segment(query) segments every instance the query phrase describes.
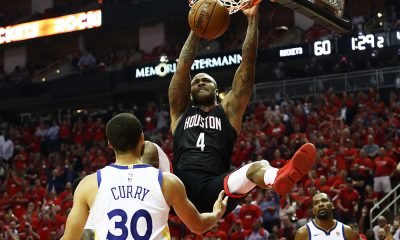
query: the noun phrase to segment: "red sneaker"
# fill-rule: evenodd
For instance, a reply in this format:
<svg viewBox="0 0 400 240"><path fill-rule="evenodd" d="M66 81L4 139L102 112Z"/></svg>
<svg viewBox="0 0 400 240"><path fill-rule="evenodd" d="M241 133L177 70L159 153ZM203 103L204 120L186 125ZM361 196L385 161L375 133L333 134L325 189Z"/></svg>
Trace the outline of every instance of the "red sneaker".
<svg viewBox="0 0 400 240"><path fill-rule="evenodd" d="M283 167L278 171L275 181L272 187L274 191L281 195L288 193L294 186L296 182L300 180L313 166L315 162L316 156L316 149L314 145L310 143L306 143L299 148L296 152L290 161Z"/></svg>

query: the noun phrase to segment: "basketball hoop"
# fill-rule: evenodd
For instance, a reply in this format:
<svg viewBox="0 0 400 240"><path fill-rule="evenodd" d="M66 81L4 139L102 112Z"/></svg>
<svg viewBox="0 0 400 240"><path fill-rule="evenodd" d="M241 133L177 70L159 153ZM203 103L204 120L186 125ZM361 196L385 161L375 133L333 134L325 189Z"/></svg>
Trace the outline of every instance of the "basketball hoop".
<svg viewBox="0 0 400 240"><path fill-rule="evenodd" d="M255 5L261 2L261 0L220 0L228 9L230 14L236 13L237 11L245 9L250 8ZM189 0L189 3L190 7L191 7L199 0Z"/></svg>

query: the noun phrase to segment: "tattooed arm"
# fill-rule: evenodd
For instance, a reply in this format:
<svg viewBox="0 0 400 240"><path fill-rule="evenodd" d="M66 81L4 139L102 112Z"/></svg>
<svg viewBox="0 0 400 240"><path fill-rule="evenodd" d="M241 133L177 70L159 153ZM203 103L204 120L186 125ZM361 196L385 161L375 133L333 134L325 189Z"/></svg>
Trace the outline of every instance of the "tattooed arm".
<svg viewBox="0 0 400 240"><path fill-rule="evenodd" d="M176 71L173 76L169 86L168 94L169 98L170 113L171 119L171 129L172 133L173 133L181 115L184 111L190 101L190 91L191 87L190 78L190 70L193 63L197 54L197 50L199 39L193 32L191 32L185 43L183 47L179 56Z"/></svg>
<svg viewBox="0 0 400 240"><path fill-rule="evenodd" d="M248 24L247 31L242 50L242 61L235 74L232 85L232 89L227 95L221 103L228 117L230 122L239 134L241 128L242 118L252 93L255 79L255 65L258 42L258 5L244 11L242 12L247 16Z"/></svg>

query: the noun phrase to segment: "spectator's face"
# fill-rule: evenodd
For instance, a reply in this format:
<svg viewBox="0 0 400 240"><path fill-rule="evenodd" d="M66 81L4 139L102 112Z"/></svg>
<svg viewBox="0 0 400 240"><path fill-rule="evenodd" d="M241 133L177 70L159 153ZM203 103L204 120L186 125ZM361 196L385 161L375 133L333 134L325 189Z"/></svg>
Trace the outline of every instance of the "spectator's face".
<svg viewBox="0 0 400 240"><path fill-rule="evenodd" d="M50 239L52 240L56 240L57 238L56 232L55 231L51 231L50 234Z"/></svg>
<svg viewBox="0 0 400 240"><path fill-rule="evenodd" d="M386 236L386 233L384 229L383 228L379 228L378 233L378 239L381 240L385 240Z"/></svg>
<svg viewBox="0 0 400 240"><path fill-rule="evenodd" d="M40 180L38 179L36 180L35 181L35 186L38 187L40 186Z"/></svg>
<svg viewBox="0 0 400 240"><path fill-rule="evenodd" d="M15 229L16 227L16 223L13 221L11 221L9 225L10 229Z"/></svg>
<svg viewBox="0 0 400 240"><path fill-rule="evenodd" d="M358 164L354 164L352 168L350 169L354 172L357 173L359 170L359 165Z"/></svg>
<svg viewBox="0 0 400 240"><path fill-rule="evenodd" d="M311 195L315 195L317 192L317 190L315 186L311 186L309 189L309 194Z"/></svg>
<svg viewBox="0 0 400 240"><path fill-rule="evenodd" d="M364 150L360 150L360 157L365 157L365 151Z"/></svg>
<svg viewBox="0 0 400 240"><path fill-rule="evenodd" d="M289 141L289 139L286 135L283 139L283 143L287 144Z"/></svg>
<svg viewBox="0 0 400 240"><path fill-rule="evenodd" d="M347 139L346 142L346 147L351 148L353 147L353 144L351 139Z"/></svg>
<svg viewBox="0 0 400 240"><path fill-rule="evenodd" d="M326 177L324 176L320 176L320 185L322 185L322 186L326 184Z"/></svg>
<svg viewBox="0 0 400 240"><path fill-rule="evenodd" d="M374 139L372 135L369 135L368 138L368 144L370 144L370 145L374 143Z"/></svg>
<svg viewBox="0 0 400 240"><path fill-rule="evenodd" d="M279 149L276 149L274 153L275 158L277 159L281 157L281 154Z"/></svg>
<svg viewBox="0 0 400 240"><path fill-rule="evenodd" d="M353 189L353 184L354 183L350 182L346 184L348 189L350 190L348 191L352 191Z"/></svg>
<svg viewBox="0 0 400 240"><path fill-rule="evenodd" d="M33 211L35 207L33 203L31 202L29 202L28 207L28 211Z"/></svg>
<svg viewBox="0 0 400 240"><path fill-rule="evenodd" d="M260 225L258 221L254 222L253 222L252 226L252 230L255 231L257 231L260 227Z"/></svg>
<svg viewBox="0 0 400 240"><path fill-rule="evenodd" d="M250 204L253 198L252 194L248 194L245 199L246 204Z"/></svg>
<svg viewBox="0 0 400 240"><path fill-rule="evenodd" d="M378 224L382 229L386 224L386 219L382 216L378 218Z"/></svg>
<svg viewBox="0 0 400 240"><path fill-rule="evenodd" d="M67 182L69 183L66 183L65 189L68 191L72 191L72 187L71 183Z"/></svg>
<svg viewBox="0 0 400 240"><path fill-rule="evenodd" d="M385 156L385 152L386 152L384 148L380 148L380 156L383 157Z"/></svg>
<svg viewBox="0 0 400 240"><path fill-rule="evenodd" d="M282 220L283 227L284 225L285 227L290 226L290 220L288 216L286 215L284 215L281 220Z"/></svg>

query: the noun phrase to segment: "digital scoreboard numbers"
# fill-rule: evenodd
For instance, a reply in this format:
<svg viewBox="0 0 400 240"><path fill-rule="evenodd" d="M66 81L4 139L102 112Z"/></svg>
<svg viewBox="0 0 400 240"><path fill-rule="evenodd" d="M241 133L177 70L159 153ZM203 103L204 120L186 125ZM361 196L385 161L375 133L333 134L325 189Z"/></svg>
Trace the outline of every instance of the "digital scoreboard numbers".
<svg viewBox="0 0 400 240"><path fill-rule="evenodd" d="M292 59L296 57L317 57L328 56L338 54L344 54L361 52L376 49L381 49L383 48L400 46L400 30L394 30L396 31L374 33L354 36L343 36L331 39L319 40L305 44L301 44L294 46L283 48L279 48L276 50L272 50L274 53L273 57L278 57L282 59Z"/></svg>
<svg viewBox="0 0 400 240"><path fill-rule="evenodd" d="M351 37L351 50L356 51L363 51L367 49L383 48L387 46L387 41L385 37L379 34L366 34L368 35L363 35Z"/></svg>
<svg viewBox="0 0 400 240"><path fill-rule="evenodd" d="M315 56L327 56L332 54L333 52L334 54L333 48L333 44L331 40L322 40L320 41L316 41L313 43L313 47L312 54Z"/></svg>

